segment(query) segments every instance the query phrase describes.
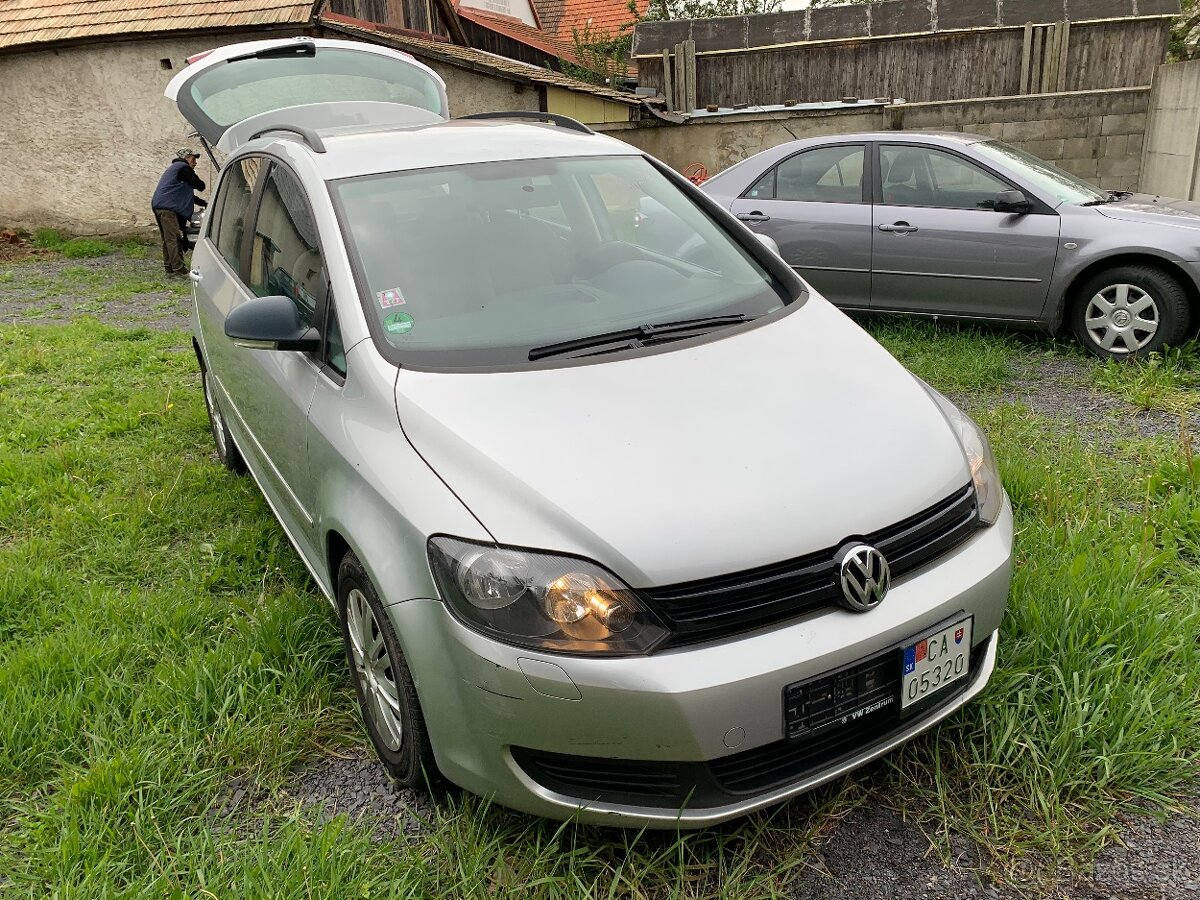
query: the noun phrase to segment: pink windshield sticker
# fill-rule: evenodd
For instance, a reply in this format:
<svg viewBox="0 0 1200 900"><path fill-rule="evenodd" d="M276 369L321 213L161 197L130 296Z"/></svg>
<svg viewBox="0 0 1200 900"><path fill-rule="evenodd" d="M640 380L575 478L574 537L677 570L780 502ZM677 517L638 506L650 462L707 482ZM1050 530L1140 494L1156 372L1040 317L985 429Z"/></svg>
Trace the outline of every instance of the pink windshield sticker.
<svg viewBox="0 0 1200 900"><path fill-rule="evenodd" d="M386 309L405 304L405 301L398 287L377 292L377 297L380 308Z"/></svg>

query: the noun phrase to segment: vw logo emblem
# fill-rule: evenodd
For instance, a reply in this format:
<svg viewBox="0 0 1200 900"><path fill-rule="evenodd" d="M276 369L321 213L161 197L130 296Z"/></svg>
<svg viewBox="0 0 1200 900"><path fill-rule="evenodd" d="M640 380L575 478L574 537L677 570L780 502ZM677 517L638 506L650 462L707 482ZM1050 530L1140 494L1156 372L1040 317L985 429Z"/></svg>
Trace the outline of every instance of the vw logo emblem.
<svg viewBox="0 0 1200 900"><path fill-rule="evenodd" d="M840 552L836 561L839 572L839 581L842 593L842 605L855 612L865 612L874 608L882 602L890 588L890 571L885 558L876 548L860 543L848 545Z"/></svg>

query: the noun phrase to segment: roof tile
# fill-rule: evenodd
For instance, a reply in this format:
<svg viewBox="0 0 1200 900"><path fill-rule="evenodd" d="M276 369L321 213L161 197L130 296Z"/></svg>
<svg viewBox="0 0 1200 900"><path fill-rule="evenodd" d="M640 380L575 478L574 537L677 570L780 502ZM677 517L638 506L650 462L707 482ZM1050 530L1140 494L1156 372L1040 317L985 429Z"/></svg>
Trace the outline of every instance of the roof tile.
<svg viewBox="0 0 1200 900"><path fill-rule="evenodd" d="M313 0L188 0L169 4L159 0L0 0L0 49L85 38L260 25L303 25L312 18Z"/></svg>

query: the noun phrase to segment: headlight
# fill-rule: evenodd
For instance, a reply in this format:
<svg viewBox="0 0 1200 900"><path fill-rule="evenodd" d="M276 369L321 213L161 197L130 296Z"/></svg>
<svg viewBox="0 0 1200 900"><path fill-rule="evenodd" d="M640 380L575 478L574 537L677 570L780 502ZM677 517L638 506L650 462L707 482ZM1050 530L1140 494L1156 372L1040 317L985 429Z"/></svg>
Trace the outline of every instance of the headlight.
<svg viewBox="0 0 1200 900"><path fill-rule="evenodd" d="M623 582L594 563L575 558L464 541L439 535L428 540L428 553L432 572L442 597L456 616L472 627L505 642L552 652L621 655L646 654L668 636L668 631Z"/></svg>
<svg viewBox="0 0 1200 900"><path fill-rule="evenodd" d="M1003 504L1004 492L999 473L987 437L978 425L943 395L921 380L922 384L939 405L958 435L970 469L977 498L979 518L984 525L991 525L996 521Z"/></svg>

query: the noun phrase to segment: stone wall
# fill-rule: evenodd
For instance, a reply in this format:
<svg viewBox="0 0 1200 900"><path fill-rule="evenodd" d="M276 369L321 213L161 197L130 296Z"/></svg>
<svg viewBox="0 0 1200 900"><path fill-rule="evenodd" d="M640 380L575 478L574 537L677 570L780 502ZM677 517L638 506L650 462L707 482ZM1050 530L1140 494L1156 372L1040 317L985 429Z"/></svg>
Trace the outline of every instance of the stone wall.
<svg viewBox="0 0 1200 900"><path fill-rule="evenodd" d="M657 119L626 125L592 126L647 151L680 171L697 161L714 174L759 151L794 139L865 131L920 130L963 131L994 136L1051 162L1103 188L1132 190L1138 187L1150 89L1138 88L1015 97L794 112L749 113L698 118L680 126Z"/></svg>

